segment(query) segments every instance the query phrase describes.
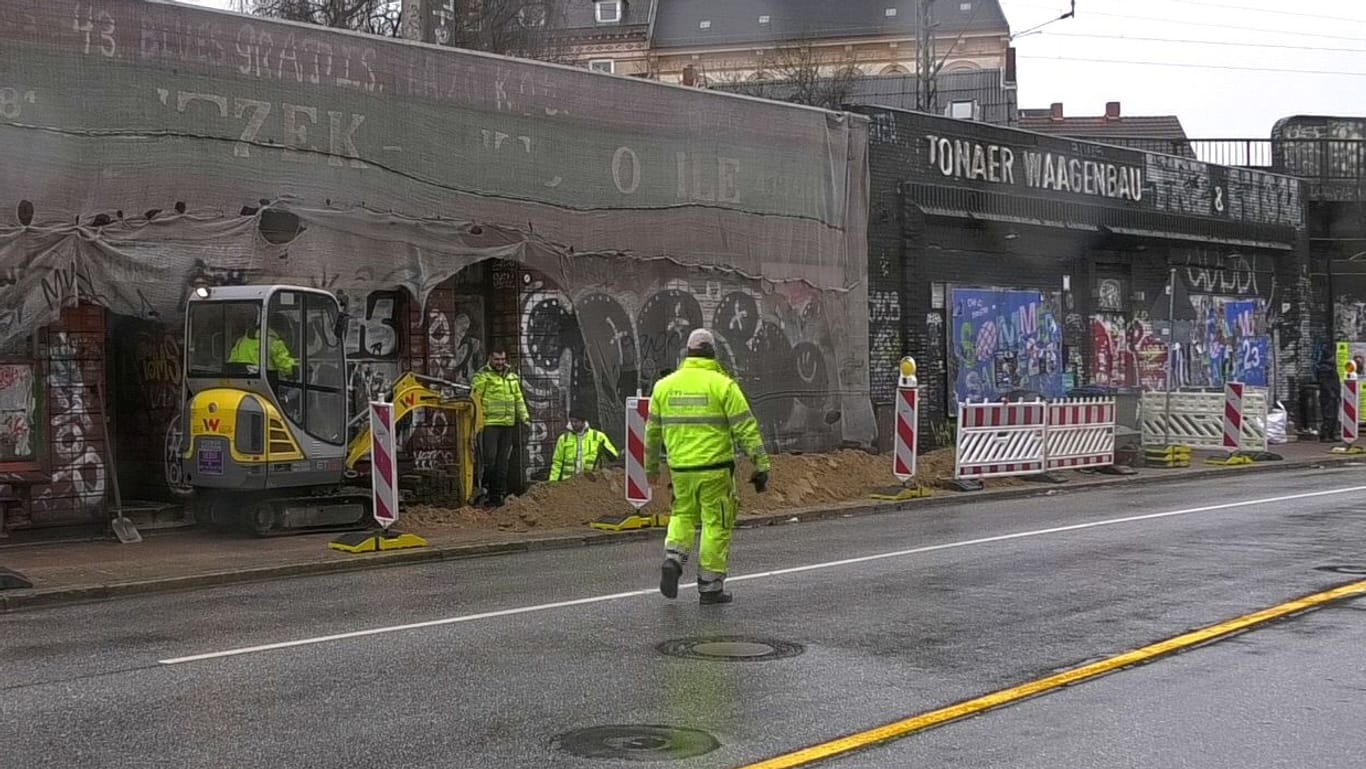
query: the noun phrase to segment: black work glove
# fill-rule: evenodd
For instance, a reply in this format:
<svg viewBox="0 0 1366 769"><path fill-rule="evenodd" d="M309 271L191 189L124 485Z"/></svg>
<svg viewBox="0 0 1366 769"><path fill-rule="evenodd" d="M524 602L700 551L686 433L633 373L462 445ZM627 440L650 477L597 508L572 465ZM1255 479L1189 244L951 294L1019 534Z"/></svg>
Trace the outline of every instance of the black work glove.
<svg viewBox="0 0 1366 769"><path fill-rule="evenodd" d="M769 471L758 471L753 474L750 481L754 486L757 493L761 494L765 492L768 484L769 476Z"/></svg>

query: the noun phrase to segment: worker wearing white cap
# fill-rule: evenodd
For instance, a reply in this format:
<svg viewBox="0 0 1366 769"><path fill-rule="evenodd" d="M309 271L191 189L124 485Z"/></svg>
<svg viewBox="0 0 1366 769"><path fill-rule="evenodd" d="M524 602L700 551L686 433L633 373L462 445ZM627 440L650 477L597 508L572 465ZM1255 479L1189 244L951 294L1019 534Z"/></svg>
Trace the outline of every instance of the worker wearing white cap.
<svg viewBox="0 0 1366 769"><path fill-rule="evenodd" d="M756 420L738 384L726 374L716 359L715 338L709 330L696 328L687 339L687 355L679 370L654 384L646 433L646 470L652 482L657 478L661 463L661 450L666 447L674 497L659 590L667 597L673 599L699 523L702 527L698 575L699 600L703 604L725 604L733 599L724 589L731 538L738 510L738 494L735 482L735 448L737 444L750 458L756 470L750 480L761 494L767 486L770 464Z"/></svg>

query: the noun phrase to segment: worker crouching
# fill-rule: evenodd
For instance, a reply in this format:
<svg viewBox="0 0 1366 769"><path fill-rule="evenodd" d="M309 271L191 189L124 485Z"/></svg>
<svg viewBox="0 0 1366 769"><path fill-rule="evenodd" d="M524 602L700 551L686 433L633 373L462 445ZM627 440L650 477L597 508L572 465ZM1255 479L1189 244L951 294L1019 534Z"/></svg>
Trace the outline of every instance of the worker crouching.
<svg viewBox="0 0 1366 769"><path fill-rule="evenodd" d="M735 448L737 444L754 463L755 471L751 481L760 493L767 487L770 465L757 423L742 390L715 359L715 340L710 330L695 329L687 340L687 357L678 371L658 381L653 388L646 431L646 471L652 484L658 477L662 450L666 450L673 489L673 502L659 587L663 596L676 598L679 579L691 550L699 522L702 528L698 572L699 599L702 604L728 604L733 597L724 590L731 538L738 512L738 492L735 480Z"/></svg>
<svg viewBox="0 0 1366 769"><path fill-rule="evenodd" d="M606 434L591 427L581 413L574 413L569 417L568 428L559 438L555 448L549 482L558 482L598 469L601 465L618 458L618 451Z"/></svg>

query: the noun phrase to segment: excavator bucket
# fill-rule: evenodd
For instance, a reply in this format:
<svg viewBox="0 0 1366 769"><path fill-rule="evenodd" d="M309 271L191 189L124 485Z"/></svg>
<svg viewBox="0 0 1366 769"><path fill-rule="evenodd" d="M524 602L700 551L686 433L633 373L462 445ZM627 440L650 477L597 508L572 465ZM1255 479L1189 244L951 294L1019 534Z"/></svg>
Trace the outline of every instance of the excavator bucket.
<svg viewBox="0 0 1366 769"><path fill-rule="evenodd" d="M394 420L396 425L418 409L435 409L447 412L455 421L457 440L454 471L460 480L462 500L467 504L473 501L476 488L476 456L475 436L482 425L482 416L474 399L468 394L453 396L445 395L437 389L460 392L469 388L442 380L418 376L410 372L405 374L394 383L389 397L395 407ZM352 471L359 462L369 456L372 444L368 421L364 421L349 448L345 466Z"/></svg>

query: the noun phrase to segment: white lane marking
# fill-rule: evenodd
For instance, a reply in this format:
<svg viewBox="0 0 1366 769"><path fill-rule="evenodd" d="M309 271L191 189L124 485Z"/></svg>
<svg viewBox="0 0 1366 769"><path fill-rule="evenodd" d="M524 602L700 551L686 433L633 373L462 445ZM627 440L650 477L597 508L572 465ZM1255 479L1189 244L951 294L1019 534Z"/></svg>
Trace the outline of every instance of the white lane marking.
<svg viewBox="0 0 1366 769"><path fill-rule="evenodd" d="M730 582L747 581L947 550L1083 530L1100 527L1215 511L1366 491L1366 485L1248 500L1117 518L914 548L731 577ZM369 636L491 619L613 601L656 594L658 590L648 589L471 614L407 624L363 630L159 660L161 665L174 665L325 643ZM695 588L695 583L680 584L681 589Z"/></svg>

